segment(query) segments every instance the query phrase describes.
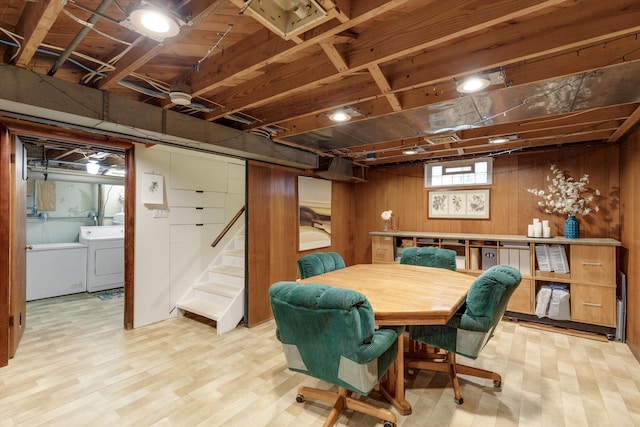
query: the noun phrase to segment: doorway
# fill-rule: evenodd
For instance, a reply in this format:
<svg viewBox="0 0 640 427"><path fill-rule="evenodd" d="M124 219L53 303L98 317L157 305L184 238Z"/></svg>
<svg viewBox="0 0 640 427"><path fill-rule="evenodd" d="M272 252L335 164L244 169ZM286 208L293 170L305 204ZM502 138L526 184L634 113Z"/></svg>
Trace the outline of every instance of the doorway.
<svg viewBox="0 0 640 427"><path fill-rule="evenodd" d="M77 241L78 234L69 237L80 224L113 224L116 217L122 225L124 236L123 250L124 254L124 313L123 324L125 329L131 329L133 325L133 223L133 214L135 203L135 163L133 142L106 142L72 136L61 138L35 132L11 129L11 132L15 134L25 146L26 159L25 164L31 183L37 180L48 182L49 188L53 188L52 183L63 182L62 191L68 193L71 186L75 187L77 199L75 203L65 198L58 199L59 205L52 210L38 209L37 191L34 184L30 184L34 189L27 198L26 207L27 221L31 220L38 230L38 236L41 240L68 240ZM95 163L99 168L96 173L88 173ZM58 224L54 223L53 212L58 219ZM46 196L38 202L46 204ZM29 237L33 238L33 231Z"/></svg>

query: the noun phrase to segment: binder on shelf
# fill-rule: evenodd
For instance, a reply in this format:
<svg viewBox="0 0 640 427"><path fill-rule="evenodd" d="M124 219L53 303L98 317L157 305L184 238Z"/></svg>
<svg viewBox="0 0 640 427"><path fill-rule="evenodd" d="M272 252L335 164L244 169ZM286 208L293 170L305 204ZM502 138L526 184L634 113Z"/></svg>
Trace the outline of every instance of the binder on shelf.
<svg viewBox="0 0 640 427"><path fill-rule="evenodd" d="M522 249L524 250L519 250L519 252L520 262L519 260L520 270L521 274L525 275L529 275L531 274L530 263L530 250L528 249Z"/></svg>
<svg viewBox="0 0 640 427"><path fill-rule="evenodd" d="M559 273L568 273L570 272L565 250L565 247L562 245L550 245L548 250L552 271Z"/></svg>
<svg viewBox="0 0 640 427"><path fill-rule="evenodd" d="M480 254L480 248L470 248L470 259L469 266L470 270L479 270L480 268L480 261L481 263Z"/></svg>
<svg viewBox="0 0 640 427"><path fill-rule="evenodd" d="M552 271L549 254L548 249L548 245L536 245L535 250L536 260L538 265L538 269L542 272L550 272Z"/></svg>

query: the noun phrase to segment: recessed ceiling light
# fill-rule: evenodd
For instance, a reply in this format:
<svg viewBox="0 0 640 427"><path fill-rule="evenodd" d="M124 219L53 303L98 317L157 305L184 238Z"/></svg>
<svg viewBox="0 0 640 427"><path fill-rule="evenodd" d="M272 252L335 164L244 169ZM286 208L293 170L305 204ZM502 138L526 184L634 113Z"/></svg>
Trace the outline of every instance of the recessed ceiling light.
<svg viewBox="0 0 640 427"><path fill-rule="evenodd" d="M403 154L407 155L411 155L420 153L424 153L427 151L422 147L418 146L414 146L414 147L409 148L402 151Z"/></svg>
<svg viewBox="0 0 640 427"><path fill-rule="evenodd" d="M335 122L345 122L351 119L351 116L348 114L343 110L339 110L334 112L329 115L329 119Z"/></svg>
<svg viewBox="0 0 640 427"><path fill-rule="evenodd" d="M158 41L162 41L166 38L174 37L180 32L180 26L186 23L173 12L156 5L143 1L129 12L128 18L122 24L129 22L133 30L143 35Z"/></svg>
<svg viewBox="0 0 640 427"><path fill-rule="evenodd" d="M514 134L510 135L505 135L496 137L492 137L488 138L488 142L491 144L500 144L519 139L518 135Z"/></svg>
<svg viewBox="0 0 640 427"><path fill-rule="evenodd" d="M472 76L465 79L457 86L457 91L461 93L474 93L484 89L490 85L490 80L486 78L478 76Z"/></svg>
<svg viewBox="0 0 640 427"><path fill-rule="evenodd" d="M337 122L343 122L348 121L352 118L363 117L365 116L355 107L351 106L344 106L333 111L327 114L330 120Z"/></svg>

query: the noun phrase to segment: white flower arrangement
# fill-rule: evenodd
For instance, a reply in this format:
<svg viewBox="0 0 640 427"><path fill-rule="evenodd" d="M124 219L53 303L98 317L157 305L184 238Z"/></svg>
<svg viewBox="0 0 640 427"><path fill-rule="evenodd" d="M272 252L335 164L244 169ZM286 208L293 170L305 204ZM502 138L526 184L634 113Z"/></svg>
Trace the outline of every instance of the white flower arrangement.
<svg viewBox="0 0 640 427"><path fill-rule="evenodd" d="M546 213L556 213L574 216L578 214L583 215L587 215L593 211L598 212L599 208L597 205L592 207L590 205L593 201L595 196L600 196L599 190L592 190L587 187L589 180L588 174L584 174L578 181L571 177L567 177L564 172L556 167L556 165L551 165L550 169L556 177L547 176L546 180L550 183L547 191L538 189L527 189L527 191L542 198L537 204L544 208Z"/></svg>
<svg viewBox="0 0 640 427"><path fill-rule="evenodd" d="M386 221L388 221L391 219L392 215L392 210L386 210L381 213L381 218Z"/></svg>

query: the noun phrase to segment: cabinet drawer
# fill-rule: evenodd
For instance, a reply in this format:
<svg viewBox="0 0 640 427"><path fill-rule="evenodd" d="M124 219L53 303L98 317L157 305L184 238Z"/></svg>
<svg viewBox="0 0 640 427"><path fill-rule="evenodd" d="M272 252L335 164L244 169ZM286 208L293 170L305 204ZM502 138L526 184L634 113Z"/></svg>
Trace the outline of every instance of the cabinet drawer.
<svg viewBox="0 0 640 427"><path fill-rule="evenodd" d="M571 319L576 321L613 327L616 327L616 289L612 287L593 286L578 284L572 284L570 292L571 296Z"/></svg>
<svg viewBox="0 0 640 427"><path fill-rule="evenodd" d="M173 207L225 207L225 194L220 192L199 191L191 190L182 190L170 189L168 194L169 200L169 205Z"/></svg>
<svg viewBox="0 0 640 427"><path fill-rule="evenodd" d="M582 283L595 283L615 287L616 279L616 275L615 266L616 262L615 253L615 247L609 246L601 246L571 245L570 254L571 280Z"/></svg>
<svg viewBox="0 0 640 427"><path fill-rule="evenodd" d="M169 213L170 223L173 224L202 224L206 223L211 224L219 224L224 223L224 208L191 208L173 207Z"/></svg>
<svg viewBox="0 0 640 427"><path fill-rule="evenodd" d="M372 236L372 263L391 263L395 261L394 256L394 249L393 238L388 236Z"/></svg>
<svg viewBox="0 0 640 427"><path fill-rule="evenodd" d="M533 314L532 302L533 300L531 288L532 279L523 279L512 295L507 306L507 311L522 313L527 314Z"/></svg>

